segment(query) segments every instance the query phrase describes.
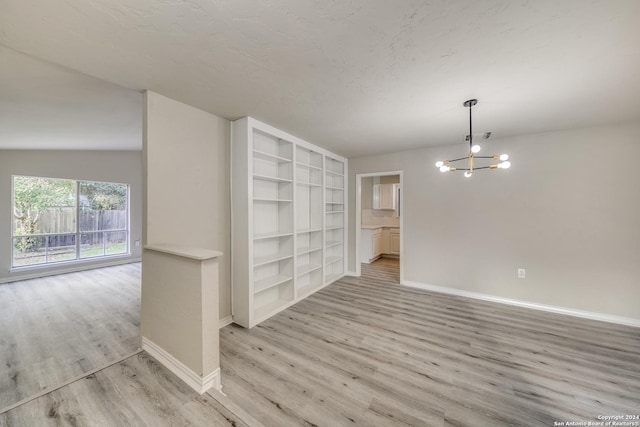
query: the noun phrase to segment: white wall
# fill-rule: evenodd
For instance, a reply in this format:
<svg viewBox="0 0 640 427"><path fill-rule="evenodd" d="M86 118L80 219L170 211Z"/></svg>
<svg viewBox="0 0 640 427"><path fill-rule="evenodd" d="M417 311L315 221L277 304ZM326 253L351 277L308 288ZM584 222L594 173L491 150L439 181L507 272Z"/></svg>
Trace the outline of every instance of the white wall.
<svg viewBox="0 0 640 427"><path fill-rule="evenodd" d="M230 265L231 245L230 222L230 122L211 114L152 92L147 92L145 96L144 142L145 182L146 195L144 241L151 244L166 243L217 250L225 254L219 259L220 287L219 313L222 319L231 315L230 289Z"/></svg>
<svg viewBox="0 0 640 427"><path fill-rule="evenodd" d="M361 209L367 209L371 210L373 207L373 177L363 177L361 185Z"/></svg>
<svg viewBox="0 0 640 427"><path fill-rule="evenodd" d="M638 166L640 155L640 123L582 129L491 140L484 144L484 152L511 154L512 169L479 172L471 179L465 179L461 173L440 173L434 165L437 160L465 155L465 144L435 147L377 156L350 159L349 178L349 271L355 271L355 174L403 169L404 223L404 256L405 280L520 300L636 319L640 319L640 196ZM527 279L517 279L516 272L518 267L527 269Z"/></svg>
<svg viewBox="0 0 640 427"><path fill-rule="evenodd" d="M142 156L140 151L76 151L0 150L0 283L35 276L53 274L80 268L92 268L117 262L130 262L138 260L141 255L140 247L134 247L133 242L141 239L142 231ZM124 183L130 185L130 219L131 256L104 259L93 261L83 261L73 264L54 264L32 268L9 271L11 264L11 238L12 204L11 195L12 175L20 175Z"/></svg>

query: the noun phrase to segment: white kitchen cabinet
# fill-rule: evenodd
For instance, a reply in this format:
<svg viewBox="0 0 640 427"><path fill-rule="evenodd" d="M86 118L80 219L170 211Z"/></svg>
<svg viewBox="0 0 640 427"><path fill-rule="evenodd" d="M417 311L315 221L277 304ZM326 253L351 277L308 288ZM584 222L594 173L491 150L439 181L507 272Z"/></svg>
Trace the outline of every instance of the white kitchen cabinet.
<svg viewBox="0 0 640 427"><path fill-rule="evenodd" d="M232 122L232 203L233 211L232 238L233 304L234 322L248 328L252 327L344 275L345 270L346 204L345 180L347 169L346 159L249 117Z"/></svg>
<svg viewBox="0 0 640 427"><path fill-rule="evenodd" d="M388 228L383 228L382 231L382 253L384 254L389 253L390 249L390 232Z"/></svg>
<svg viewBox="0 0 640 427"><path fill-rule="evenodd" d="M396 228L391 228L393 229L389 229L389 248L387 253L394 255L400 255L400 230Z"/></svg>
<svg viewBox="0 0 640 427"><path fill-rule="evenodd" d="M400 228L381 226L375 226L372 228L366 225L361 231L360 261L364 263L370 263L376 260L382 255L400 255Z"/></svg>
<svg viewBox="0 0 640 427"><path fill-rule="evenodd" d="M396 196L394 184L373 184L373 209L382 210L396 210Z"/></svg>
<svg viewBox="0 0 640 427"><path fill-rule="evenodd" d="M388 228L386 227L382 229L382 254L399 255L400 251L400 233L399 228Z"/></svg>
<svg viewBox="0 0 640 427"><path fill-rule="evenodd" d="M377 258L381 255L383 254L383 238L382 233L377 233L379 234L374 234L373 238L372 236L373 242L373 258Z"/></svg>
<svg viewBox="0 0 640 427"><path fill-rule="evenodd" d="M382 254L383 246L382 229L380 228L371 229L367 228L363 228L361 231L361 245L360 252L361 250L360 261L366 263L370 263L374 261Z"/></svg>

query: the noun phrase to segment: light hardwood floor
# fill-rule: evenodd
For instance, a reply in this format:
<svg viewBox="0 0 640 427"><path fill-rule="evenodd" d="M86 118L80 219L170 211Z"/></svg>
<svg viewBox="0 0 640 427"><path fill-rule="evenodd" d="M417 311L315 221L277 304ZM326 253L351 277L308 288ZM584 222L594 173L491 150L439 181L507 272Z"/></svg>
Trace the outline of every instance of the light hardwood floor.
<svg viewBox="0 0 640 427"><path fill-rule="evenodd" d="M139 331L140 307L140 263L135 263L0 285L0 410L23 399L73 379L85 373L119 360L137 350L140 344Z"/></svg>
<svg viewBox="0 0 640 427"><path fill-rule="evenodd" d="M221 329L223 384L229 400L266 426L335 426L352 425L375 426L553 426L555 421L596 421L598 415L640 414L640 330L632 328L399 287L397 261L384 259L363 268L363 277L343 279L249 331L233 325ZM110 426L133 425L156 426L247 426L243 421L208 395L199 396L147 354L143 352L0 415L0 426Z"/></svg>
<svg viewBox="0 0 640 427"><path fill-rule="evenodd" d="M79 426L94 427L147 426L151 427L166 426L223 426L246 427L244 423L207 394L200 396L169 371L145 353L139 354L23 405L0 416L0 427L51 426Z"/></svg>
<svg viewBox="0 0 640 427"><path fill-rule="evenodd" d="M640 414L640 329L401 287L398 283L398 261L383 259L370 265L364 265L362 278L344 278L251 330L232 325L221 329L221 360L224 390L230 399L267 426L507 426L553 426L555 422L578 421L598 421L598 415Z"/></svg>

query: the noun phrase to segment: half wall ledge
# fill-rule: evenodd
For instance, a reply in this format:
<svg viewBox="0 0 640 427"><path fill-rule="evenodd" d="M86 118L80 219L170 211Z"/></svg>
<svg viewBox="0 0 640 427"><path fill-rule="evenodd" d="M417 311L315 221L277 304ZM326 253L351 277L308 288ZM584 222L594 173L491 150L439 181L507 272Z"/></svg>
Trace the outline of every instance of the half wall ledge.
<svg viewBox="0 0 640 427"><path fill-rule="evenodd" d="M178 256L202 261L214 258L220 257L224 254L219 251L201 248L184 246L162 243L153 244L145 245L144 249Z"/></svg>
<svg viewBox="0 0 640 427"><path fill-rule="evenodd" d="M212 388L221 390L219 362L218 283L219 279L218 258L223 255L221 251L163 243L144 245L142 260L141 347L148 353L200 394Z"/></svg>

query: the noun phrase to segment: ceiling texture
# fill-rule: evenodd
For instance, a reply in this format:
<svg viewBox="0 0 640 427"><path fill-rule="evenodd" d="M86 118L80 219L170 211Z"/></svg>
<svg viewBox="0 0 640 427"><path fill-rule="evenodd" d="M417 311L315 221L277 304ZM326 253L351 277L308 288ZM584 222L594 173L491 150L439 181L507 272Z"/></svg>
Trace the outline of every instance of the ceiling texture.
<svg viewBox="0 0 640 427"><path fill-rule="evenodd" d="M640 0L435 0L431 1L345 0L341 1L277 0L0 0L0 45L134 91L149 89L231 120L249 115L349 157L461 142L468 129L468 113L461 103L470 98L480 99L474 110L474 127L478 132L492 131L495 138L546 131L640 120ZM49 91L56 81L43 78L38 84L17 80L23 91ZM93 148L123 148L116 129L110 144L99 143ZM83 104L72 100L59 107L80 110ZM140 142L125 138L130 149L140 149ZM5 97L7 81L1 80L0 101ZM34 93L23 98L36 102ZM83 95L71 90L70 98Z"/></svg>

